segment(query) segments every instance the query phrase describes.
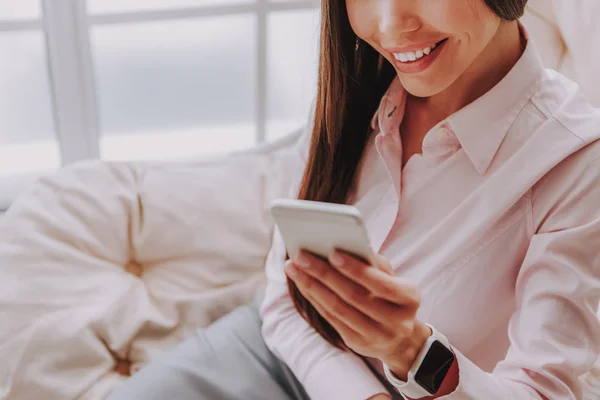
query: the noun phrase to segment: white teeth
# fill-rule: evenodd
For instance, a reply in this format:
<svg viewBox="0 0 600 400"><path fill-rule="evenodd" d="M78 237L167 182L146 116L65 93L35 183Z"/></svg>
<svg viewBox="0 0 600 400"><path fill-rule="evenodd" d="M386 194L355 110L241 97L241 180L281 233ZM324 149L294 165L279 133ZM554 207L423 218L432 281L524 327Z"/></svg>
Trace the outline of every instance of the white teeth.
<svg viewBox="0 0 600 400"><path fill-rule="evenodd" d="M398 53L400 54L394 54L394 57L398 60L402 62L408 62L408 58L406 54L402 53Z"/></svg>
<svg viewBox="0 0 600 400"><path fill-rule="evenodd" d="M394 58L402 63L415 61L424 57L430 54L432 50L436 48L437 44L431 46L415 52L397 53L393 53Z"/></svg>

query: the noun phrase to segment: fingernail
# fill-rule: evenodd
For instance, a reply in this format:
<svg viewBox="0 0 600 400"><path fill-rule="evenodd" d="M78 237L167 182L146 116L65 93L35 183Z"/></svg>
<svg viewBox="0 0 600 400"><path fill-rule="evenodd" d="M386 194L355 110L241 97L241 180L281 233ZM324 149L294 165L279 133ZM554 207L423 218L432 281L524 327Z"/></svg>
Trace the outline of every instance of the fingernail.
<svg viewBox="0 0 600 400"><path fill-rule="evenodd" d="M286 263L285 269L288 276L289 276L292 278L296 278L298 275L298 271L292 262L287 262L289 263Z"/></svg>
<svg viewBox="0 0 600 400"><path fill-rule="evenodd" d="M303 252L300 252L298 256L294 262L299 266L303 268L309 268L310 266L310 260L308 256Z"/></svg>
<svg viewBox="0 0 600 400"><path fill-rule="evenodd" d="M329 257L329 260L333 265L338 266L338 267L343 265L344 264L344 260L343 256L337 251L335 251L331 253Z"/></svg>

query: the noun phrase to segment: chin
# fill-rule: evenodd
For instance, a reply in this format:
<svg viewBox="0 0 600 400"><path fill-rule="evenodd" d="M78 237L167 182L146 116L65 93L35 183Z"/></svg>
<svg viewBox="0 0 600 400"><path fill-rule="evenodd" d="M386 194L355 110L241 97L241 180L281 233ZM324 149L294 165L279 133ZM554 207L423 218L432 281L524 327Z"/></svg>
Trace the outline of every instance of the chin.
<svg viewBox="0 0 600 400"><path fill-rule="evenodd" d="M408 78L399 74L400 80L403 86L407 92L411 95L415 97L425 98L434 96L442 92L446 89L452 84L452 80L436 80L432 82L424 82L423 79Z"/></svg>

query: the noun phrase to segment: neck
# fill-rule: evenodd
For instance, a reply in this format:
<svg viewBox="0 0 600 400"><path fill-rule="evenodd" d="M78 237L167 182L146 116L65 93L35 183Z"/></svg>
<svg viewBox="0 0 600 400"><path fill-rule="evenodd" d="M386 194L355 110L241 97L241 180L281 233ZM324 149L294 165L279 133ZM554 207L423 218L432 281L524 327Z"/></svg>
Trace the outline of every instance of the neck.
<svg viewBox="0 0 600 400"><path fill-rule="evenodd" d="M474 101L490 90L505 77L517 62L523 53L524 46L518 22L502 22L496 34L489 44L476 61L452 85L442 92L429 98L419 99L412 98L434 113L439 121L443 120Z"/></svg>

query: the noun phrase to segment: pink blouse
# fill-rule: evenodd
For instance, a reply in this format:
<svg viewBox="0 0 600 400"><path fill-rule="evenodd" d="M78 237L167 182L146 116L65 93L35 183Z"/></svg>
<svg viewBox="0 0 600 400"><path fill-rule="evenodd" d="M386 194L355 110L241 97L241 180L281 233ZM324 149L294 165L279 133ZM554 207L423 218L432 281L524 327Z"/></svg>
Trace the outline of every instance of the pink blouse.
<svg viewBox="0 0 600 400"><path fill-rule="evenodd" d="M446 400L582 399L579 376L589 370L600 352L600 324L596 315L600 297L600 110L592 108L579 93L576 85L557 73L544 68L532 41L519 61L508 75L487 94L434 127L424 139L422 155L414 155L402 170L399 128L403 115L406 93L397 79L392 83L373 121L375 131L366 151L353 203L363 214L373 248L390 260L398 276L408 277L420 285L423 300L417 318L432 325L448 338L458 359L459 386ZM290 298L283 269L285 247L277 230L266 267L268 282L262 310L263 335L268 347L292 369L313 400L362 400L387 391L361 357L330 347L295 310ZM297 175L291 192L295 196L306 160L308 138L304 138L297 155Z"/></svg>

